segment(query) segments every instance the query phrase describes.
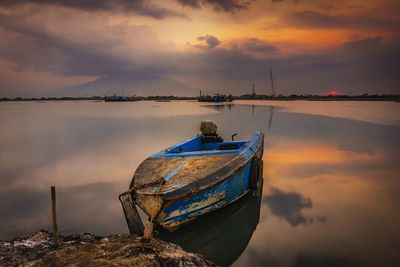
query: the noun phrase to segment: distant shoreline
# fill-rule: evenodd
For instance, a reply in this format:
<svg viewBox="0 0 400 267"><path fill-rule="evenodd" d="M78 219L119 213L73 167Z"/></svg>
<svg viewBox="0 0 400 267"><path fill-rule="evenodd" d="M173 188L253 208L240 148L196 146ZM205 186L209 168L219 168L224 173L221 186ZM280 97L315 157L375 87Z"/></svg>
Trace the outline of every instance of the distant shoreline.
<svg viewBox="0 0 400 267"><path fill-rule="evenodd" d="M366 94L362 95L355 96L341 95L336 96L330 95L326 96L314 95L298 95L284 96L280 95L275 97L264 95L252 95L232 96L233 100L258 100L281 101L295 101L299 100L314 101L383 101L400 102L400 95L371 95ZM20 97L10 98L4 97L0 98L0 102L12 102L35 101L100 101L98 102L104 101L105 97L97 96L91 97L49 97L27 98ZM129 101L159 101L182 100L197 100L197 97L190 97L168 96L147 96L145 97L131 97Z"/></svg>

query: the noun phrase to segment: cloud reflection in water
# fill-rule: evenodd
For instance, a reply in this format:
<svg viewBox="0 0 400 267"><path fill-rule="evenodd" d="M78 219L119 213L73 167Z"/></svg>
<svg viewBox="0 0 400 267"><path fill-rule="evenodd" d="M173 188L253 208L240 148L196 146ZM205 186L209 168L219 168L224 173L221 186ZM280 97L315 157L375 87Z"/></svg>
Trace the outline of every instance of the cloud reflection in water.
<svg viewBox="0 0 400 267"><path fill-rule="evenodd" d="M314 219L311 217L307 217L301 213L301 210L307 208L312 208L312 202L310 198L307 198L295 192L288 192L286 193L276 188L272 188L271 193L263 197L263 202L267 204L271 210L274 215L283 218L289 222L292 226L296 226L300 224L309 224L314 222ZM326 221L323 216L317 219L319 220Z"/></svg>

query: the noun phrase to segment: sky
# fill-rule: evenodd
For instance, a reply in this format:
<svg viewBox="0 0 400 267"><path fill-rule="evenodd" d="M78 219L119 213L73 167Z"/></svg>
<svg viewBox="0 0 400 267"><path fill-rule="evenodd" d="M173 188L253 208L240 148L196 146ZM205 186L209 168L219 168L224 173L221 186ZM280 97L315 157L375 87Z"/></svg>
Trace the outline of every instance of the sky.
<svg viewBox="0 0 400 267"><path fill-rule="evenodd" d="M327 1L305 0L159 0L1 0L0 8L0 96L25 96L31 93L42 94L60 88L67 87L121 74L167 76L185 84L195 92L244 94L250 92L254 82L257 94L271 94L271 88L267 75L269 68L273 71L277 94L325 94L333 90L341 94L373 94L400 93L400 76L398 72L400 59L400 0L335 0Z"/></svg>

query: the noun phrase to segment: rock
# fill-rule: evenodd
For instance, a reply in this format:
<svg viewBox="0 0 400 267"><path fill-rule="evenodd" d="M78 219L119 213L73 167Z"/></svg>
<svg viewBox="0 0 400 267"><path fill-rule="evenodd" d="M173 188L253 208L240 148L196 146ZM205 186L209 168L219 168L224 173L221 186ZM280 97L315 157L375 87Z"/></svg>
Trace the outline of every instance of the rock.
<svg viewBox="0 0 400 267"><path fill-rule="evenodd" d="M199 255L185 251L177 245L154 238L147 242L142 242L140 237L125 234L106 237L99 237L91 234L59 236L59 246L55 247L50 233L46 231L40 230L34 234L24 238L20 238L7 242L0 242L0 266L91 266L216 266L215 264Z"/></svg>

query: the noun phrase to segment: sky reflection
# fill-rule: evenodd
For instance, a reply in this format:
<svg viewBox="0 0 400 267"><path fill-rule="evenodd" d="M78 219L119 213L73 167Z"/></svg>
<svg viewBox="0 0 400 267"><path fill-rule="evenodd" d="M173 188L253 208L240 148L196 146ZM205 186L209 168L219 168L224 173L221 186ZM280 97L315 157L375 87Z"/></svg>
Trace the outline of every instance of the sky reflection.
<svg viewBox="0 0 400 267"><path fill-rule="evenodd" d="M400 264L397 248L400 243L400 198L400 153L400 126L373 123L323 116L288 112L280 107L241 105L235 104L204 107L195 102L143 102L118 105L92 102L64 103L0 103L0 119L4 129L0 135L0 219L0 239L10 238L41 228L51 228L49 185L57 185L60 230L64 233L83 232L106 234L128 232L117 195L126 190L136 167L149 155L195 134L199 120L211 119L217 122L221 134L228 140L233 133L238 133L237 139L247 139L256 129L265 132L264 171L264 185L260 211L260 220L247 246L229 258L236 260L233 266L396 266Z"/></svg>

